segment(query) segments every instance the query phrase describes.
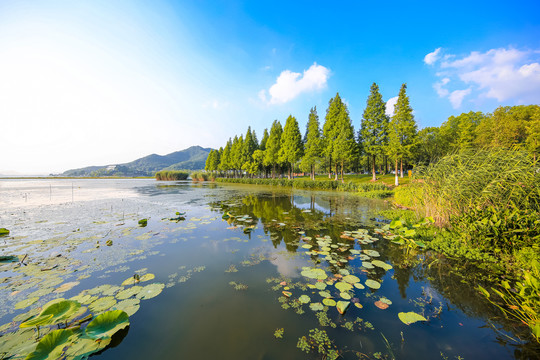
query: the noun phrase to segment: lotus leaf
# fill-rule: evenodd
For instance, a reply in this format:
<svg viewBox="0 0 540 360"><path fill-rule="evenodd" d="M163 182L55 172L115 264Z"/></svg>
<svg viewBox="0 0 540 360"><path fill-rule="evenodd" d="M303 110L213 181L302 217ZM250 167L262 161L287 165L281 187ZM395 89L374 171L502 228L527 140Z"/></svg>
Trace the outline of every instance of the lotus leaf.
<svg viewBox="0 0 540 360"><path fill-rule="evenodd" d="M140 306L140 300L138 299L129 299L118 302L113 308L115 310L122 310L126 312L130 317L134 314L139 310Z"/></svg>
<svg viewBox="0 0 540 360"><path fill-rule="evenodd" d="M304 276L312 279L323 280L327 278L327 276L324 270L319 268L306 268L300 273Z"/></svg>
<svg viewBox="0 0 540 360"><path fill-rule="evenodd" d="M0 263L3 262L15 262L19 261L19 258L16 256L8 255L4 255L6 256L0 256Z"/></svg>
<svg viewBox="0 0 540 360"><path fill-rule="evenodd" d="M336 305L336 307L338 311L340 314L344 314L345 313L347 309L350 304L350 302L348 301L338 301Z"/></svg>
<svg viewBox="0 0 540 360"><path fill-rule="evenodd" d="M121 310L111 310L97 316L90 322L85 330L85 334L90 338L95 339L106 339L110 338L118 331L128 326L129 326L129 317L127 313Z"/></svg>
<svg viewBox="0 0 540 360"><path fill-rule="evenodd" d="M37 345L35 350L26 357L25 360L52 360L61 358L65 346L72 342L73 338L73 333L71 330L61 329L59 330L55 330L46 335L41 339Z"/></svg>
<svg viewBox="0 0 540 360"><path fill-rule="evenodd" d="M378 257L380 256L379 252L378 252L375 250L363 250L363 252L367 255L371 257Z"/></svg>
<svg viewBox="0 0 540 360"><path fill-rule="evenodd" d="M313 248L311 247L313 246L309 244L306 244L302 245L302 248L309 249Z"/></svg>
<svg viewBox="0 0 540 360"><path fill-rule="evenodd" d="M112 296L107 296L98 299L89 305L89 309L94 313L99 313L112 307L116 304L116 299Z"/></svg>
<svg viewBox="0 0 540 360"><path fill-rule="evenodd" d="M55 324L68 319L72 317L78 311L81 306L79 302L71 300L61 300L61 301L53 303L43 309L39 316L46 316L52 313L53 317L49 320L49 324Z"/></svg>
<svg viewBox="0 0 540 360"><path fill-rule="evenodd" d="M0 236L5 236L9 235L10 232L11 231L5 228L0 228Z"/></svg>
<svg viewBox="0 0 540 360"><path fill-rule="evenodd" d="M359 303L355 302L354 304L357 308L362 309L363 307L363 305Z"/></svg>
<svg viewBox="0 0 540 360"><path fill-rule="evenodd" d="M317 303L311 303L310 305L310 309L314 311L320 311L324 309L324 306L319 302L315 302Z"/></svg>
<svg viewBox="0 0 540 360"><path fill-rule="evenodd" d="M37 316L20 324L19 328L26 328L40 326L48 323L49 321L53 316L53 314L46 314L48 315L43 315Z"/></svg>
<svg viewBox="0 0 540 360"><path fill-rule="evenodd" d="M346 269L340 269L339 272L341 275L346 276L350 274L350 272Z"/></svg>
<svg viewBox="0 0 540 360"><path fill-rule="evenodd" d="M138 299L143 300L150 299L155 297L161 293L165 286L164 284L160 283L155 283L144 286L136 296Z"/></svg>
<svg viewBox="0 0 540 360"><path fill-rule="evenodd" d="M363 267L367 269L373 269L374 267L371 262L363 261L362 264Z"/></svg>
<svg viewBox="0 0 540 360"><path fill-rule="evenodd" d="M373 289L379 289L381 286L381 284L375 280L369 279L367 281L366 279L365 285Z"/></svg>
<svg viewBox="0 0 540 360"><path fill-rule="evenodd" d="M69 299L72 300L73 300L85 305L89 304L94 301L98 299L98 297L87 294L84 294L82 293L78 295L71 298Z"/></svg>
<svg viewBox="0 0 540 360"><path fill-rule="evenodd" d="M34 298L30 298L17 302L14 307L16 309L23 309L33 304L40 299L38 298L40 297L32 297Z"/></svg>
<svg viewBox="0 0 540 360"><path fill-rule="evenodd" d="M346 299L344 300L349 300L351 299L351 295L345 292L341 292L340 294L341 298Z"/></svg>
<svg viewBox="0 0 540 360"><path fill-rule="evenodd" d="M386 270L389 270L393 268L392 265L391 265L379 260L373 260L371 263L376 266L382 268Z"/></svg>
<svg viewBox="0 0 540 360"><path fill-rule="evenodd" d="M384 310L388 308L389 306L389 305L379 300L374 303L374 305L380 309Z"/></svg>
<svg viewBox="0 0 540 360"><path fill-rule="evenodd" d="M419 314L412 312L401 312L397 315L401 321L407 325L420 321L427 321L427 319L423 316Z"/></svg>
<svg viewBox="0 0 540 360"><path fill-rule="evenodd" d="M355 287L359 289L365 289L365 286L360 283L355 283L353 284L354 286Z"/></svg>
<svg viewBox="0 0 540 360"><path fill-rule="evenodd" d="M134 286L123 290L116 294L116 298L120 300L124 300L129 298L137 294L141 291L143 287L141 286Z"/></svg>
<svg viewBox="0 0 540 360"><path fill-rule="evenodd" d="M6 359L10 359L14 356L22 354L28 354L36 349L36 343L34 331L29 329L25 329L3 334L0 338L0 347L2 356Z"/></svg>
<svg viewBox="0 0 540 360"><path fill-rule="evenodd" d="M301 295L299 298L299 301L304 304L306 304L310 302L311 300L309 296L305 295Z"/></svg>
<svg viewBox="0 0 540 360"><path fill-rule="evenodd" d="M350 290L354 287L349 283L340 281L341 282L336 283L335 286L340 292L345 292Z"/></svg>
<svg viewBox="0 0 540 360"><path fill-rule="evenodd" d="M322 300L324 301L322 301L324 305L329 306L334 306L336 305L336 301L332 299L328 298L324 299Z"/></svg>
<svg viewBox="0 0 540 360"><path fill-rule="evenodd" d="M379 299L381 300L380 301L388 305L392 305L392 301L384 297L383 297Z"/></svg>
<svg viewBox="0 0 540 360"><path fill-rule="evenodd" d="M139 226L144 227L148 226L147 225L147 219L140 219L138 222Z"/></svg>
<svg viewBox="0 0 540 360"><path fill-rule="evenodd" d="M292 293L288 291L282 291L283 295L287 297L288 299L291 295L292 297Z"/></svg>
<svg viewBox="0 0 540 360"><path fill-rule="evenodd" d="M326 298L330 297L332 295L329 292L325 291L320 291L319 294L321 297Z"/></svg>
<svg viewBox="0 0 540 360"><path fill-rule="evenodd" d="M360 282L360 280L357 276L353 275L345 275L342 280L348 283L352 284Z"/></svg>
<svg viewBox="0 0 540 360"><path fill-rule="evenodd" d="M68 359L72 359L81 360L87 359L90 355L103 349L109 345L112 339L110 338L97 341L93 339L85 338L79 338L79 339L65 351Z"/></svg>

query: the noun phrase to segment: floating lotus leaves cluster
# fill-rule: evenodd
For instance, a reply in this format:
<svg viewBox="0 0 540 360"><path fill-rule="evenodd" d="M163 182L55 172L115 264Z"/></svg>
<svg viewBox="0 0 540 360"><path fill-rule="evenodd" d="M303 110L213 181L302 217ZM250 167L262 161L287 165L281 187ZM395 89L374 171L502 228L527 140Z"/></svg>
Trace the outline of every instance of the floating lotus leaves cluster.
<svg viewBox="0 0 540 360"><path fill-rule="evenodd" d="M381 286L381 284L375 280L369 279L367 281L366 279L365 285L373 289L379 289Z"/></svg>
<svg viewBox="0 0 540 360"><path fill-rule="evenodd" d="M129 326L129 317L127 313L121 310L111 310L99 315L92 320L88 325L85 330L85 334L89 337L96 340L101 339L111 338L116 332Z"/></svg>

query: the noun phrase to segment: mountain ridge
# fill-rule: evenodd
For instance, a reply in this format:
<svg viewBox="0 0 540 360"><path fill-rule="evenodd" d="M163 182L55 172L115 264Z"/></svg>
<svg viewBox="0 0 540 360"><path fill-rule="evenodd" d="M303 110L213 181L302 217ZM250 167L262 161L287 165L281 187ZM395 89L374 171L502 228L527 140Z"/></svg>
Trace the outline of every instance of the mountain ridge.
<svg viewBox="0 0 540 360"><path fill-rule="evenodd" d="M64 171L61 175L65 176L153 176L155 172L166 169L169 170L178 170L182 169L191 170L199 170L204 169L207 156L213 148L206 148L196 145L188 148L170 153L165 155L151 154L126 163L101 166L90 166L82 168L72 169Z"/></svg>

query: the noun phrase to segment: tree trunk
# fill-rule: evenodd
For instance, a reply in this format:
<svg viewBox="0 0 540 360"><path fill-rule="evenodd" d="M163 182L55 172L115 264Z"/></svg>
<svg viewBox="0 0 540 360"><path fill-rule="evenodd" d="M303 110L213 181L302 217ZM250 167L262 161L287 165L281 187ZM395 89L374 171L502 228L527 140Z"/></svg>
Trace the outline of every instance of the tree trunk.
<svg viewBox="0 0 540 360"><path fill-rule="evenodd" d="M396 156L395 161L395 185L396 187L399 186L398 168L398 160Z"/></svg>
<svg viewBox="0 0 540 360"><path fill-rule="evenodd" d="M337 181L338 179L338 170L339 172L338 166L339 166L337 162L336 161L335 168L335 176L334 181Z"/></svg>
<svg viewBox="0 0 540 360"><path fill-rule="evenodd" d="M331 174L332 164L332 160L330 156L329 158L329 171L328 178L331 179Z"/></svg>
<svg viewBox="0 0 540 360"><path fill-rule="evenodd" d="M344 173L343 175L344 169L344 163L342 160L341 167L341 182L344 183L344 175L343 177Z"/></svg>
<svg viewBox="0 0 540 360"><path fill-rule="evenodd" d="M291 174L290 179L294 179L294 169L293 164L291 161L291 165L290 174Z"/></svg>
<svg viewBox="0 0 540 360"><path fill-rule="evenodd" d="M275 171L276 164L274 162L272 170L272 179L275 179L275 173L276 169Z"/></svg>
<svg viewBox="0 0 540 360"><path fill-rule="evenodd" d="M314 182L315 178L315 166L313 165L311 165L311 178Z"/></svg>
<svg viewBox="0 0 540 360"><path fill-rule="evenodd" d="M385 155L385 174L388 174L388 156Z"/></svg>
<svg viewBox="0 0 540 360"><path fill-rule="evenodd" d="M402 179L403 177L403 158L401 158L401 168L400 175Z"/></svg>
<svg viewBox="0 0 540 360"><path fill-rule="evenodd" d="M376 177L375 162L375 155L372 155L372 181L376 181Z"/></svg>

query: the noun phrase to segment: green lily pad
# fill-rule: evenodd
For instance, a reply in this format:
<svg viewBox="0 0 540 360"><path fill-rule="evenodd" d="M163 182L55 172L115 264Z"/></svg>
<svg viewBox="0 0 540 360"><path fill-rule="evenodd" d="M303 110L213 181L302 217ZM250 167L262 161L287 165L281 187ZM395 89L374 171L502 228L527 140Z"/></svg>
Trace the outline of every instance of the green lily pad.
<svg viewBox="0 0 540 360"><path fill-rule="evenodd" d="M315 302L317 303L312 303L309 305L311 310L316 311L321 311L325 308L324 307L320 302Z"/></svg>
<svg viewBox="0 0 540 360"><path fill-rule="evenodd" d="M114 306L117 302L115 298L112 296L107 296L98 299L90 304L89 307L90 311L94 313L99 313L109 309Z"/></svg>
<svg viewBox="0 0 540 360"><path fill-rule="evenodd" d="M327 286L328 285L323 282L318 282L315 284L315 288L319 290L325 290Z"/></svg>
<svg viewBox="0 0 540 360"><path fill-rule="evenodd" d="M110 338L97 341L93 339L85 338L79 338L79 339L65 351L68 359L75 359L79 360L87 359L90 355L103 349L109 345L112 339Z"/></svg>
<svg viewBox="0 0 540 360"><path fill-rule="evenodd" d="M374 250L363 250L363 252L367 255L371 257L379 257L380 255L378 251Z"/></svg>
<svg viewBox="0 0 540 360"><path fill-rule="evenodd" d="M11 231L5 228L0 228L0 236L5 236L9 235L10 232Z"/></svg>
<svg viewBox="0 0 540 360"><path fill-rule="evenodd" d="M147 221L149 220L145 219L140 219L138 222L139 226L144 227L148 226L147 225Z"/></svg>
<svg viewBox="0 0 540 360"><path fill-rule="evenodd" d="M129 316L131 316L137 312L139 310L140 306L140 300L138 299L129 299L118 302L116 305L114 305L112 309L115 310L122 310L126 312Z"/></svg>
<svg viewBox="0 0 540 360"><path fill-rule="evenodd" d="M17 309L23 309L33 304L39 300L39 297L32 297L34 298L30 298L20 301L14 305L14 308Z"/></svg>
<svg viewBox="0 0 540 360"><path fill-rule="evenodd" d="M393 268L392 265L391 265L379 260L373 260L371 263L376 266L382 268L386 270L389 270Z"/></svg>
<svg viewBox="0 0 540 360"><path fill-rule="evenodd" d="M306 304L310 302L311 300L309 296L305 295L301 295L299 298L299 301L304 304Z"/></svg>
<svg viewBox="0 0 540 360"><path fill-rule="evenodd" d="M332 295L329 292L325 291L320 291L319 294L321 297L326 298L330 297Z"/></svg>
<svg viewBox="0 0 540 360"><path fill-rule="evenodd" d="M355 287L359 289L365 289L365 286L360 283L355 283L353 284L354 286Z"/></svg>
<svg viewBox="0 0 540 360"><path fill-rule="evenodd" d="M50 305L46 306L42 311L39 316L46 316L52 314L53 316L50 320L49 324L53 325L65 320L67 320L77 313L81 306L79 302L71 300L65 300L61 299L63 300L54 303L50 302Z"/></svg>
<svg viewBox="0 0 540 360"><path fill-rule="evenodd" d="M116 294L116 298L120 300L124 300L136 295L141 291L143 287L141 286L134 286L129 288L128 288L121 291Z"/></svg>
<svg viewBox="0 0 540 360"><path fill-rule="evenodd" d="M118 331L128 326L129 326L129 317L126 312L119 310L111 310L97 316L90 322L85 330L85 334L90 338L95 339L106 339L110 338Z"/></svg>
<svg viewBox="0 0 540 360"><path fill-rule="evenodd" d="M165 286L164 284L158 283L148 285L144 286L136 296L138 299L143 300L150 299L155 297L161 293Z"/></svg>
<svg viewBox="0 0 540 360"><path fill-rule="evenodd" d="M353 275L345 275L342 280L348 283L352 284L360 282L360 280L357 276Z"/></svg>
<svg viewBox="0 0 540 360"><path fill-rule="evenodd" d="M311 247L313 246L309 244L306 244L302 245L302 248L309 249L313 248Z"/></svg>
<svg viewBox="0 0 540 360"><path fill-rule="evenodd" d="M398 316L401 321L407 325L420 321L427 321L427 319L421 315L413 312L402 312L398 313Z"/></svg>
<svg viewBox="0 0 540 360"><path fill-rule="evenodd" d="M46 315L39 315L35 317L20 324L19 328L26 328L40 326L48 323L49 321L53 316L53 314L48 314Z"/></svg>
<svg viewBox="0 0 540 360"><path fill-rule="evenodd" d="M313 279L319 280L323 280L327 278L325 271L319 268L304 268L304 270L300 273L304 276Z"/></svg>
<svg viewBox="0 0 540 360"><path fill-rule="evenodd" d="M363 261L362 263L362 267L366 268L367 269L373 269L374 267L372 263L367 261Z"/></svg>
<svg viewBox="0 0 540 360"><path fill-rule="evenodd" d="M336 301L332 299L328 298L324 298L326 299L322 299L324 300L322 301L324 305L329 306L336 306Z"/></svg>
<svg viewBox="0 0 540 360"><path fill-rule="evenodd" d="M64 347L72 342L73 338L73 331L64 329L55 330L46 335L41 339L37 345L35 350L26 357L25 360L49 360L58 359L62 356Z"/></svg>
<svg viewBox="0 0 540 360"><path fill-rule="evenodd" d="M368 279L367 281L366 279L365 285L373 289L379 289L381 286L382 285L378 282L374 280L370 279Z"/></svg>
<svg viewBox="0 0 540 360"><path fill-rule="evenodd" d="M341 292L345 292L350 290L354 287L351 284L346 282L340 281L335 284L335 287Z"/></svg>
<svg viewBox="0 0 540 360"><path fill-rule="evenodd" d="M338 301L336 305L336 307L338 311L340 314L344 314L349 306L350 304L350 302L348 301Z"/></svg>
<svg viewBox="0 0 540 360"><path fill-rule="evenodd" d="M340 294L341 298L346 299L344 300L349 300L351 299L351 295L345 292L341 292Z"/></svg>

